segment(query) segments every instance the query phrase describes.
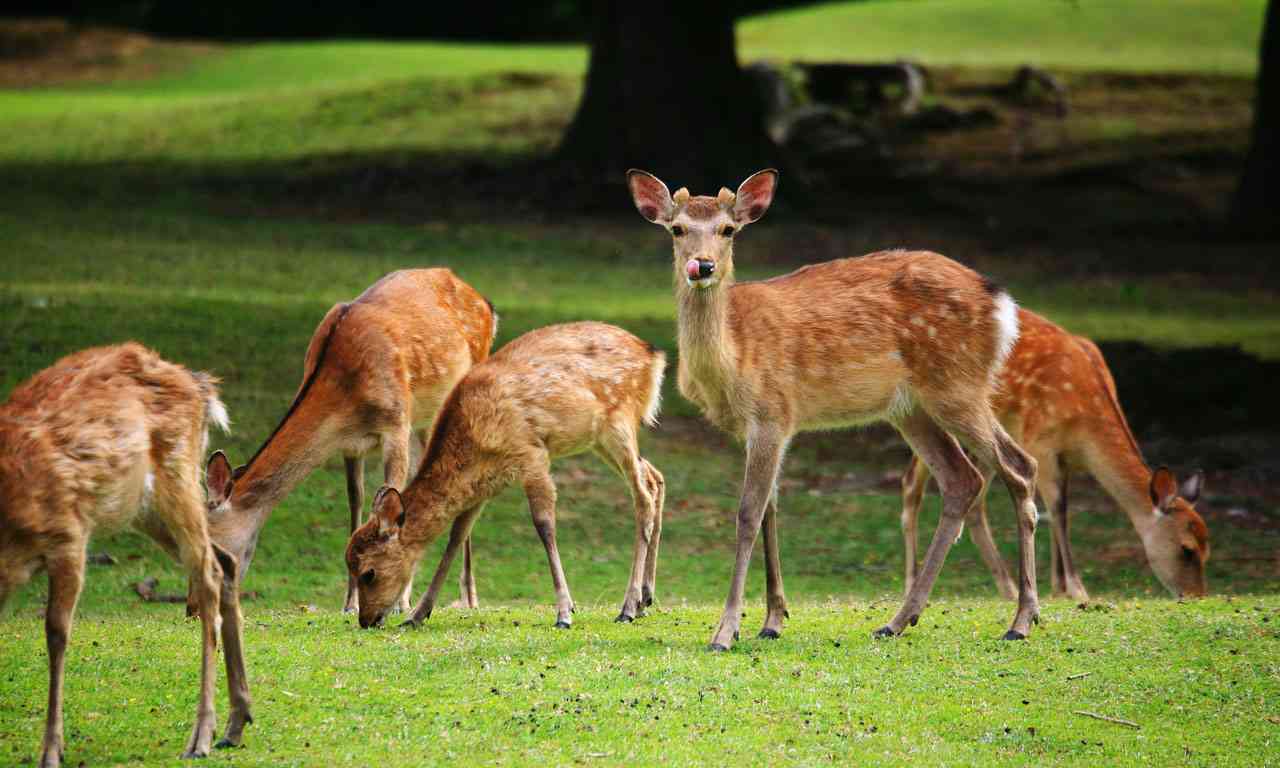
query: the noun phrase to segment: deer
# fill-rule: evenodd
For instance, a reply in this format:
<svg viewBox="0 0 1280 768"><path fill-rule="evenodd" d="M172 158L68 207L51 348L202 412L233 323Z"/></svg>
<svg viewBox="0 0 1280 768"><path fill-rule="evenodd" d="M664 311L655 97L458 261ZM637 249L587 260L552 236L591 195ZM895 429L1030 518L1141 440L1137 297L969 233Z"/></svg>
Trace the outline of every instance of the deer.
<svg viewBox="0 0 1280 768"><path fill-rule="evenodd" d="M345 558L349 575L358 582L360 627L380 626L397 596L402 593L429 544L450 527L448 543L430 585L404 625L417 628L431 615L440 589L461 543L470 538L471 530L486 501L513 483L524 489L534 526L547 555L556 598L556 628L570 629L575 606L563 571L556 540L556 488L550 469L553 460L591 450L627 481L635 512L636 532L630 577L617 622L632 622L652 600L665 497L665 478L638 452L639 425L656 426L666 355L621 328L597 322L580 322L540 328L513 340L464 376L442 407L416 476L402 492L385 485L376 495L369 520L350 537Z"/></svg>
<svg viewBox="0 0 1280 768"><path fill-rule="evenodd" d="M243 657L235 557L210 541L199 472L211 424L227 432L230 424L214 377L167 361L136 342L88 349L66 356L20 385L0 408L0 608L10 593L42 569L48 576L45 628L49 665L48 705L39 765L60 766L64 755L63 708L65 659L75 610L84 580L87 543L96 532L130 525L149 537L185 567L202 622L202 656L199 699L194 726L182 757L207 757L215 731L214 692L218 634L223 636L231 714L221 746L239 745L244 725L253 721Z"/></svg>
<svg viewBox="0 0 1280 768"><path fill-rule="evenodd" d="M385 484L403 488L409 474L411 442L415 433L423 446L429 426L450 390L474 364L486 359L497 330L497 317L490 302L446 268L403 270L387 274L352 301L332 306L314 333L305 354L303 379L291 405L273 432L245 465L230 471L227 456L218 451L209 458L207 476L218 481L209 485L210 523L213 539L239 559L241 579L251 563L259 534L274 507L310 473L336 453L343 454L351 532L359 528L364 501L364 463L366 454L381 447ZM356 584L349 580L343 611L350 614L358 609ZM462 604L476 606L474 581L463 584ZM399 602L400 610L409 610L409 582Z"/></svg>
<svg viewBox="0 0 1280 768"><path fill-rule="evenodd" d="M873 636L895 637L917 622L946 555L981 488L983 476L960 447L962 443L980 466L1000 474L1017 510L1020 556L1019 603L1005 640L1025 639L1039 614L1034 555L1036 461L1001 428L988 403L998 371L1018 335L1016 303L993 281L939 254L922 251L886 251L810 265L768 280L738 283L734 278L734 243L738 233L764 216L775 196L779 173L771 168L753 174L732 191L723 187L716 196L691 196L686 187L672 195L660 178L634 168L626 175L633 202L643 218L667 230L672 237L679 354L677 389L713 424L745 444L745 469L736 522L737 548L729 594L708 649L724 653L738 639L747 571L756 538L763 527L766 573L766 617L759 638L778 639L788 614L778 550L778 480L786 448L796 432L888 421L940 480L944 512L918 577L897 614Z"/></svg>
<svg viewBox="0 0 1280 768"><path fill-rule="evenodd" d="M1208 528L1194 507L1203 487L1203 472L1197 471L1180 485L1167 467L1149 469L1120 406L1113 377L1098 347L1087 338L1073 335L1041 316L1023 308L1018 311L1021 333L1003 369L992 403L1002 424L1036 459L1039 469L1037 487L1050 521L1052 592L1086 604L1090 598L1079 574L1069 539L1068 472L1084 470L1094 477L1130 519L1158 581L1177 599L1207 595L1205 569L1210 553ZM908 591L916 576L916 541L917 519L929 478L928 469L914 456L903 476L902 528L905 546L906 583ZM1015 597L1015 586L996 547L988 525L984 492L968 517L970 535L1005 599Z"/></svg>

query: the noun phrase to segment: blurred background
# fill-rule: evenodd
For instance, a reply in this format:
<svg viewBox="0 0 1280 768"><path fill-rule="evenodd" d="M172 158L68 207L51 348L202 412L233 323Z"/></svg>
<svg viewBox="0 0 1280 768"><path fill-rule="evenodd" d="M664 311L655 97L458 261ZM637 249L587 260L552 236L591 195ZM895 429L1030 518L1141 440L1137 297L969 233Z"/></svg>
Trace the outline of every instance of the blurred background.
<svg viewBox="0 0 1280 768"><path fill-rule="evenodd" d="M669 241L635 214L622 175L631 166L708 195L768 165L782 170L779 202L739 243L738 268L747 279L781 273L800 264L898 246L937 250L1000 279L1024 305L1100 342L1148 461L1210 471L1204 512L1215 535L1211 588L1248 590L1280 580L1280 414L1272 393L1280 377L1280 235L1276 235L1280 11L1267 0L869 0L849 2L497 0L446 3L131 2L9 2L0 23L0 394L73 349L136 337L173 359L220 374L237 429L225 448L243 462L284 412L296 388L307 340L326 310L395 268L447 264L493 300L502 316L500 343L539 325L585 317L618 323L675 355ZM908 454L889 430L807 436L794 449L785 484L795 548L811 554L795 577L816 589L898 589L896 480ZM740 451L702 422L669 382L663 428L645 439L674 489L672 557L690 556L676 586L692 596L718 600L725 563L694 558L729 541ZM314 557L260 556L254 573L296 569L249 587L334 602L345 522L340 469L334 464L296 492L282 523L265 531L264 552L315 548ZM562 470L566 548L583 547L579 565L612 584L627 536L626 495L588 457ZM1084 558L1089 587L1154 590L1136 537L1108 500L1081 484L1079 536L1097 545ZM503 571L480 569L483 592L545 598L545 575L517 495L487 512L476 546L503 547ZM965 542L939 588L990 590L985 571ZM574 503L618 511L574 523ZM519 531L503 544L484 524ZM1009 530L1002 498L992 515Z"/></svg>

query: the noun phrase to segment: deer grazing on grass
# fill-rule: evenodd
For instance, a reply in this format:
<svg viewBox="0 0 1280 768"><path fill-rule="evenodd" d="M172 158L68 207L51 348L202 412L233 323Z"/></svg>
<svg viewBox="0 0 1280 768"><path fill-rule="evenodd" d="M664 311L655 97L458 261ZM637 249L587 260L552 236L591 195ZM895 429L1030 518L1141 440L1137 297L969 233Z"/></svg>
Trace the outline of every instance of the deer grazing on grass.
<svg viewBox="0 0 1280 768"><path fill-rule="evenodd" d="M218 397L215 379L168 362L139 344L88 349L64 358L18 387L0 408L0 607L10 591L44 568L50 585L45 620L50 673L47 715L40 766L59 766L63 756L63 681L66 646L84 577L88 541L95 532L131 524L185 565L202 624L202 658L200 692L195 724L183 757L207 756L215 730L216 643L220 625L224 642L231 714L222 745L239 745L244 725L252 721L242 650L235 558L210 544L200 483L200 469L209 423L228 429L227 414Z"/></svg>
<svg viewBox="0 0 1280 768"><path fill-rule="evenodd" d="M655 425L666 356L624 330L603 323L581 322L542 328L518 337L463 377L442 408L417 475L402 493L384 486L375 497L371 518L351 536L345 557L350 576L358 581L360 627L377 626L410 579L427 546L451 525L448 545L428 590L405 624L418 626L430 616L443 581L460 544L469 538L471 529L485 502L508 485L519 484L525 491L534 525L546 550L556 595L557 628L569 628L574 606L556 547L556 488L549 469L553 459L591 450L627 480L635 508L636 534L631 574L618 621L632 621L652 599L665 489L664 477L639 454L637 436L641 423Z"/></svg>
<svg viewBox="0 0 1280 768"><path fill-rule="evenodd" d="M381 446L385 483L400 489L408 479L411 434L416 428L425 446L425 431L454 385L472 366L487 357L496 331L497 316L486 299L447 269L414 269L389 273L351 302L334 305L317 328L306 352L303 381L286 415L247 465L231 472L225 456L217 452L210 458L208 476L218 480L209 487L211 532L214 539L239 559L241 575L248 569L260 531L273 508L313 470L338 451L344 456L352 532L359 527L364 495L364 456ZM344 612L356 611L357 585L349 581ZM475 605L474 583L463 585L463 602ZM410 582L406 584L398 606L408 610Z"/></svg>
<svg viewBox="0 0 1280 768"><path fill-rule="evenodd" d="M1197 472L1179 488L1172 474L1164 467L1153 472L1146 465L1117 400L1114 381L1099 350L1090 340L1072 335L1042 317L1024 309L1019 311L1021 334L1004 367L992 403L1004 427L1038 460L1038 490L1051 519L1052 591L1086 603L1089 597L1080 577L1070 545L1067 491L1069 469L1088 470L1126 513L1143 543L1149 562L1159 581L1177 598L1206 595L1205 565L1209 556L1208 528L1192 506L1200 494L1203 475ZM916 577L916 524L930 473L915 457L903 477L903 527L907 590ZM990 570L1002 595L1012 599L1017 592L989 531L984 492L968 517L970 535Z"/></svg>
<svg viewBox="0 0 1280 768"><path fill-rule="evenodd" d="M1025 639L1038 615L1033 548L1035 461L1004 432L987 404L998 370L1018 335L1016 305L1004 291L971 270L935 253L894 251L812 265L766 281L735 283L732 245L739 230L763 217L775 196L777 171L763 170L744 181L735 193L723 187L716 197L692 196L683 188L672 197L664 183L647 172L631 170L627 182L640 215L670 232L674 247L679 349L678 388L716 425L746 443L745 475L737 520L737 557L724 613L709 647L726 651L738 635L745 581L754 541L763 523L768 611L760 637L778 638L787 613L778 552L777 483L785 449L795 432L888 420L939 478L944 500L943 515L919 576L898 613L876 636L891 636L916 623L943 562L981 488L982 476L959 446L963 442L981 466L999 472L1018 510L1020 557L1019 606L1005 639Z"/></svg>

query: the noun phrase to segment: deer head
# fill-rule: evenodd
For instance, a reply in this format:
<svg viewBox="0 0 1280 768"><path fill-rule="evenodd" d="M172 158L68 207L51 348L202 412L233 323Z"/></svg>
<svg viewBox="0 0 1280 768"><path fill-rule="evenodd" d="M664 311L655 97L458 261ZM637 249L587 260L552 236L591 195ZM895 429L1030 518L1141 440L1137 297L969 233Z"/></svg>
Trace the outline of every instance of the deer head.
<svg viewBox="0 0 1280 768"><path fill-rule="evenodd" d="M704 196L691 197L686 187L671 195L662 181L647 172L634 169L628 172L628 185L637 209L645 219L668 230L672 236L677 276L693 289L704 289L731 281L733 270L733 239L743 227L760 219L771 205L777 185L777 170L767 169L753 174L740 185L736 193L722 187L716 197Z"/></svg>
<svg viewBox="0 0 1280 768"><path fill-rule="evenodd" d="M346 551L346 561L349 573L356 580L359 600L359 623L362 628L380 625L412 578L416 557L400 538L406 518L404 502L398 491L388 486L383 486L374 497L371 519L353 533Z"/></svg>
<svg viewBox="0 0 1280 768"><path fill-rule="evenodd" d="M1167 467L1160 467L1153 473L1150 483L1150 495L1157 521L1144 538L1144 544L1151 567L1162 584L1178 597L1201 597L1207 594L1205 567L1210 554L1207 527L1193 506L1200 496L1203 484L1203 473L1198 471L1179 486L1173 473Z"/></svg>

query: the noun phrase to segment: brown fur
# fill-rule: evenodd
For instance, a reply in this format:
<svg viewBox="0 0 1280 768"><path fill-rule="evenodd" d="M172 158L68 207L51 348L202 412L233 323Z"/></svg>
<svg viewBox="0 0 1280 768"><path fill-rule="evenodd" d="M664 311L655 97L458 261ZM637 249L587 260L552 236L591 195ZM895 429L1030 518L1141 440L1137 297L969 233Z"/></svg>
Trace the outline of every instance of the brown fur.
<svg viewBox="0 0 1280 768"><path fill-rule="evenodd" d="M476 363L486 358L496 331L497 318L486 299L447 269L415 269L389 273L351 302L333 306L314 333L305 356L302 382L287 415L245 468L237 470L229 495L221 488L212 493L211 523L214 539L240 558L242 574L249 566L259 532L274 506L315 468L335 453L342 453L348 464L348 497L352 530L358 527L363 500L363 458L370 450L382 447L385 483L402 488L409 475L410 436L415 428L424 433L451 388ZM345 609L355 611L356 586L349 582ZM408 608L407 592L400 603Z"/></svg>
<svg viewBox="0 0 1280 768"><path fill-rule="evenodd" d="M652 594L664 483L660 474L638 454L638 426L654 419L665 360L663 354L624 330L600 323L583 322L548 327L522 335L469 372L450 395L433 430L427 455L417 474L402 494L380 491L372 519L353 534L345 556L351 578L359 581L361 626L378 624L411 576L427 545L452 525L449 546L429 590L416 609L411 622L420 622L430 615L442 579L459 544L468 538L471 525L484 503L508 484L520 484L526 492L536 527L546 548L556 588L558 624L569 626L573 606L560 564L554 537L555 488L549 466L555 458L591 450L628 480L636 508L637 538L631 578L620 619L635 617Z"/></svg>
<svg viewBox="0 0 1280 768"><path fill-rule="evenodd" d="M186 756L207 755L214 730L213 693L218 625L223 627L232 710L226 738L237 744L244 724L251 720L239 635L239 611L236 591L225 588L224 576L234 580L235 560L210 546L199 479L209 420L225 422L225 412L217 396L216 379L168 362L139 344L89 349L67 356L18 387L0 409L0 600L40 569L48 571L49 587L46 627L51 673L49 708L40 764L59 765L63 754L62 685L64 654L84 574L86 548L93 533L130 524L153 539L185 566L203 621L203 657L200 701Z"/></svg>
<svg viewBox="0 0 1280 768"><path fill-rule="evenodd" d="M1043 317L1024 309L1019 311L1021 334L1001 374L993 405L1005 428L1036 457L1041 469L1038 487L1052 518L1053 590L1080 602L1089 600L1075 564L1068 536L1066 485L1069 470L1086 471L1096 478L1128 516L1143 543L1156 577L1176 596L1199 596L1206 593L1205 566L1209 556L1208 529L1191 504L1174 493L1165 509L1155 508L1148 492L1155 477L1145 463L1116 398L1115 383L1097 346L1087 339L1072 335ZM914 531L928 472L914 461L904 476L904 535L907 540L908 581L914 569ZM1013 596L1012 583L988 531L984 501L970 515L970 532L1005 596Z"/></svg>
<svg viewBox="0 0 1280 768"><path fill-rule="evenodd" d="M795 433L888 419L946 475L947 518L929 551L929 574L881 634L897 634L916 621L950 542L942 531L957 527L980 486L980 476L955 443L957 437L976 452L982 466L998 468L1019 509L1023 580L1022 597L1009 637L1025 637L1037 612L1032 541L1035 513L1031 492L1036 464L1002 430L987 405L997 369L1017 334L1012 301L982 276L936 253L894 250L809 266L767 281L735 283L733 241L739 230L761 218L772 202L778 174L765 170L743 181L736 193L694 197L679 205L661 181L643 171L630 171L628 181L639 213L672 232L680 351L678 378L680 392L699 406L710 421L747 443L747 468L739 510L737 563L728 601L711 647L725 650L738 635L746 570L757 532L764 530L768 612L761 637L778 637L786 613L776 541L776 483L786 445Z"/></svg>

